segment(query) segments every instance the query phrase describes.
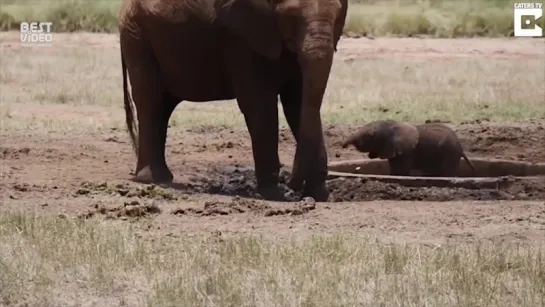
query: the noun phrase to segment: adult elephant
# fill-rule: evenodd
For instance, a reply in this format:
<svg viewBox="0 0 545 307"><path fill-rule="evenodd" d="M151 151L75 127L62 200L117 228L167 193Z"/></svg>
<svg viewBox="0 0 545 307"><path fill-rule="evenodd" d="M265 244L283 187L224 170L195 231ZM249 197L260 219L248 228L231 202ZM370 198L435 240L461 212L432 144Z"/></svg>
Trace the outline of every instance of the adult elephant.
<svg viewBox="0 0 545 307"><path fill-rule="evenodd" d="M147 182L172 182L173 176L165 161L165 145L169 118L178 103L184 100L199 102L218 100L236 99L240 110L243 114L250 134L259 193L266 199L282 199L277 183L280 165L278 154L278 95L282 103L286 119L297 142L290 188L321 201L327 201L329 193L326 185L327 167L327 156L324 143L320 111L331 68L333 56L344 26L348 4L346 0L125 0L119 14L120 41L126 121L137 156L136 180ZM127 86L127 71L129 75L138 122L137 128L133 118L133 107Z"/></svg>

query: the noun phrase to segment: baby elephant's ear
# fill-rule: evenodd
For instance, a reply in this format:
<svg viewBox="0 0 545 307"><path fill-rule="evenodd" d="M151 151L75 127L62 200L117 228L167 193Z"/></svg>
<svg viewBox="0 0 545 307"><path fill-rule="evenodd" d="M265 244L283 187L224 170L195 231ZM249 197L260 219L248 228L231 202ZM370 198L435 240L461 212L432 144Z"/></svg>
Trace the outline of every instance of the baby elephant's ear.
<svg viewBox="0 0 545 307"><path fill-rule="evenodd" d="M382 159L388 159L396 157L401 155L406 154L413 150L417 146L419 138L419 134L417 128L411 124L403 123L397 123L392 125L391 125L389 133L390 136L385 143L383 149L377 155Z"/></svg>

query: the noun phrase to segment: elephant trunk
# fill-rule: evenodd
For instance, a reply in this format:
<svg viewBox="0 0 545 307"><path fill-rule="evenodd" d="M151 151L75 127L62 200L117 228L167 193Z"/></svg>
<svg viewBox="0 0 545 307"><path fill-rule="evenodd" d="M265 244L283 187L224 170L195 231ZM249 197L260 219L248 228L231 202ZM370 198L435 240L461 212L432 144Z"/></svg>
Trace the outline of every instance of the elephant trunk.
<svg viewBox="0 0 545 307"><path fill-rule="evenodd" d="M327 175L327 154L325 148L320 111L332 64L334 51L333 36L333 25L331 21L311 21L306 23L298 48L298 56L302 71L302 78L303 92L300 125L298 135L298 141L290 186L296 190L301 189L305 178L311 178L316 183L305 183L312 186L325 182ZM315 166L319 169L309 169Z"/></svg>
<svg viewBox="0 0 545 307"><path fill-rule="evenodd" d="M341 144L342 148L346 148L350 145L355 144L355 143L358 139L360 136L360 134L359 133L355 133L351 135Z"/></svg>
<svg viewBox="0 0 545 307"><path fill-rule="evenodd" d="M347 148L349 145L353 145L358 151L363 152L370 152L376 150L376 149L373 143L368 141L369 137L372 132L367 125L348 136L342 144L342 148Z"/></svg>

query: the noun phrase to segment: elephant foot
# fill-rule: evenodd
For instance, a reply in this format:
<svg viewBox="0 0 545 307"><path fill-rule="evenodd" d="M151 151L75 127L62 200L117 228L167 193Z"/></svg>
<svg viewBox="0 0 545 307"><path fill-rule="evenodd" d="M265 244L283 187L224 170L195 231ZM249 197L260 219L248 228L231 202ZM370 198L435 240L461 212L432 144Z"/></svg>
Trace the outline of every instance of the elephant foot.
<svg viewBox="0 0 545 307"><path fill-rule="evenodd" d="M278 186L273 186L259 187L258 186L257 191L263 198L263 199L271 201L284 201L287 199L286 198Z"/></svg>
<svg viewBox="0 0 545 307"><path fill-rule="evenodd" d="M294 191L301 191L304 187L304 182L302 182L299 180L294 179L293 174L292 177L288 183L288 187Z"/></svg>
<svg viewBox="0 0 545 307"><path fill-rule="evenodd" d="M135 177L135 181L143 183L171 184L173 180L173 174L167 169L152 171L149 165L142 169L137 173Z"/></svg>
<svg viewBox="0 0 545 307"><path fill-rule="evenodd" d="M327 186L325 182L322 183L317 185L306 185L303 191L303 197L312 197L315 201L320 202L326 202L328 199L330 194L328 190Z"/></svg>

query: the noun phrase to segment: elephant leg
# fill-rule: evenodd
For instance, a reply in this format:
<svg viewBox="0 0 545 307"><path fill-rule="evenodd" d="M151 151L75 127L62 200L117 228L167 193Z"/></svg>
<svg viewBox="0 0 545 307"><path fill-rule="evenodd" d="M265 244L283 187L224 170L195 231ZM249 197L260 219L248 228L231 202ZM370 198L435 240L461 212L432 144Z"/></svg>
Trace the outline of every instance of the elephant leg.
<svg viewBox="0 0 545 307"><path fill-rule="evenodd" d="M139 132L139 144L136 179L143 182L170 183L173 179L173 175L167 165L165 157L165 147L169 120L171 115L179 101L168 94L164 93L158 103L149 107L142 107L138 110Z"/></svg>
<svg viewBox="0 0 545 307"><path fill-rule="evenodd" d="M300 125L301 112L302 98L302 87L300 78L296 78L296 79L289 82L283 87L280 93L280 98L282 105L284 114L289 127L293 134L296 141L298 140L298 133Z"/></svg>
<svg viewBox="0 0 545 307"><path fill-rule="evenodd" d="M264 198L270 200L282 200L285 198L278 187L280 164L278 153L278 103L272 97L259 103L254 103L243 98L237 98L239 107L243 114L246 122L251 139L255 170L258 188L258 192Z"/></svg>
<svg viewBox="0 0 545 307"><path fill-rule="evenodd" d="M286 120L296 141L299 142L299 136L298 136L300 128L302 107L302 80L298 71L299 76L289 81L282 89L280 93L280 97ZM319 201L327 200L329 194L325 184L326 172L325 176L322 172L316 171L316 174L312 176L307 177L311 179L306 179L303 191L303 196L310 196ZM319 157L327 159L327 155L322 135L321 149L322 153Z"/></svg>
<svg viewBox="0 0 545 307"><path fill-rule="evenodd" d="M180 101L181 100L173 96L169 92L164 92L161 104L160 116L158 120L158 126L159 130L157 136L158 137L157 144L158 152L152 154L156 155L152 160L152 166L155 162L159 176L163 174L167 178L166 182L171 182L173 178L172 174L169 169L166 162L165 151L167 136L168 126L169 120L174 110Z"/></svg>
<svg viewBox="0 0 545 307"><path fill-rule="evenodd" d="M138 144L136 172L135 180L141 182L171 183L173 176L166 164L164 153L168 120L177 103L174 98L165 93L165 89L162 83L158 66L151 50L148 46L140 41L129 36L124 35L119 38L123 41L123 53L128 67L133 99L136 110L138 122Z"/></svg>
<svg viewBox="0 0 545 307"><path fill-rule="evenodd" d="M279 130L278 115L278 90L273 75L275 64L255 55L247 46L245 42L235 39L232 46L228 46L226 63L230 73L238 105L244 117L251 139L258 193L266 200L281 200L285 199L278 186L280 166L280 162L278 154Z"/></svg>

